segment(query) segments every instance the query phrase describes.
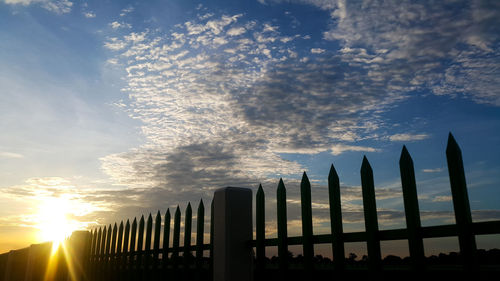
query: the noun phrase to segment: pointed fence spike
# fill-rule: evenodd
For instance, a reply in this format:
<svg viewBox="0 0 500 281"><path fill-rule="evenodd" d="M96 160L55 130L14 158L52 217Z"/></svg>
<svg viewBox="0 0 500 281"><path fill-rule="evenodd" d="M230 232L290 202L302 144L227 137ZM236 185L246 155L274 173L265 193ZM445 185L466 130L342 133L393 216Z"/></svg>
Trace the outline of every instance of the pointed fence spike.
<svg viewBox="0 0 500 281"><path fill-rule="evenodd" d="M135 252L136 250L137 231L137 220L135 217L132 224L132 227L130 241L130 252Z"/></svg>
<svg viewBox="0 0 500 281"><path fill-rule="evenodd" d="M458 230L458 238L460 251L463 257L464 265L467 271L472 271L476 270L478 266L476 256L477 247L474 233L472 231L472 219L468 194L462 156L461 149L450 131L447 145L446 152L451 191L456 223Z"/></svg>
<svg viewBox="0 0 500 281"><path fill-rule="evenodd" d="M137 248L138 251L143 251L144 235L144 231L145 223L144 216L142 215L140 220L139 223L138 233ZM139 257L143 256L141 255L143 254L139 254Z"/></svg>
<svg viewBox="0 0 500 281"><path fill-rule="evenodd" d="M259 184L258 190L256 196L256 247L257 269L257 274L259 275L257 279L263 279L264 270L265 266L265 195L261 184Z"/></svg>
<svg viewBox="0 0 500 281"><path fill-rule="evenodd" d="M174 257L178 257L179 253L180 239L180 221L181 215L179 206L177 206L174 217L174 221L173 246L173 251L172 256Z"/></svg>
<svg viewBox="0 0 500 281"><path fill-rule="evenodd" d="M124 234L122 250L123 253L127 253L129 252L129 248L130 230L130 223L128 218L125 225Z"/></svg>
<svg viewBox="0 0 500 281"><path fill-rule="evenodd" d="M154 234L153 255L153 264L152 266L153 270L157 270L158 266L159 256L160 250L159 252L160 246L160 242L161 222L161 215L159 209L155 218L154 229Z"/></svg>
<svg viewBox="0 0 500 281"><path fill-rule="evenodd" d="M200 269L201 267L201 263L203 256L203 249L204 227L204 206L203 201L201 198L200 201L197 212L197 216L196 221L197 219L196 240L196 248L197 268Z"/></svg>
<svg viewBox="0 0 500 281"><path fill-rule="evenodd" d="M117 246L117 253L121 255L123 243L123 234L124 228L123 221L121 221L118 229Z"/></svg>
<svg viewBox="0 0 500 281"><path fill-rule="evenodd" d="M424 269L425 260L423 240L421 233L421 223L420 218L415 176L414 170L413 161L405 145L403 146L399 162L405 212L406 221L408 236L408 240L410 256L413 265L413 269L417 272Z"/></svg>
<svg viewBox="0 0 500 281"><path fill-rule="evenodd" d="M329 173L328 180L329 206L331 226L332 240L332 250L334 265L334 269L341 274L345 268L345 254L343 234L342 216L341 209L341 199L339 178L335 168L332 163Z"/></svg>
<svg viewBox="0 0 500 281"><path fill-rule="evenodd" d="M301 200L302 231L302 241L305 270L311 270L313 266L314 251L313 238L312 210L311 193L311 187L310 182L307 176L306 172L304 172L302 178L300 186Z"/></svg>
<svg viewBox="0 0 500 281"><path fill-rule="evenodd" d="M163 246L162 244L163 251L163 255L162 259L166 257L168 252L169 243L170 233L170 223L171 217L169 209L167 209L166 213L165 213L163 237Z"/></svg>
<svg viewBox="0 0 500 281"><path fill-rule="evenodd" d="M277 216L278 238L278 256L279 268L283 277L286 273L286 269L288 268L288 261L287 228L287 221L286 198L286 189L282 179L280 178L277 190Z"/></svg>
<svg viewBox="0 0 500 281"><path fill-rule="evenodd" d="M99 228L98 231L98 238L97 243L96 254L100 256L99 258L102 257L103 247L102 248L103 235L102 237L103 232L102 228Z"/></svg>
<svg viewBox="0 0 500 281"><path fill-rule="evenodd" d="M376 205L375 193L372 169L365 155L361 167L361 174L362 192L364 212L365 224L367 239L368 265L371 271L379 271L381 267L381 254L379 233L378 224Z"/></svg>
<svg viewBox="0 0 500 281"><path fill-rule="evenodd" d="M111 246L111 239L112 229L112 225L110 224L108 228L106 240L106 247L105 252L106 250L106 255L108 255L109 257Z"/></svg>
<svg viewBox="0 0 500 281"><path fill-rule="evenodd" d="M146 252L147 251L151 250L152 234L152 225L153 223L152 214L150 213L147 220L146 229L145 248ZM149 257L150 255L148 254L147 256Z"/></svg>
<svg viewBox="0 0 500 281"><path fill-rule="evenodd" d="M154 239L154 247L153 245L155 261L158 259L160 243L161 223L161 215L159 209L158 211L155 220Z"/></svg>
<svg viewBox="0 0 500 281"><path fill-rule="evenodd" d="M191 237L192 217L192 210L190 202L188 202L185 215L184 232L184 257L189 257L191 253Z"/></svg>

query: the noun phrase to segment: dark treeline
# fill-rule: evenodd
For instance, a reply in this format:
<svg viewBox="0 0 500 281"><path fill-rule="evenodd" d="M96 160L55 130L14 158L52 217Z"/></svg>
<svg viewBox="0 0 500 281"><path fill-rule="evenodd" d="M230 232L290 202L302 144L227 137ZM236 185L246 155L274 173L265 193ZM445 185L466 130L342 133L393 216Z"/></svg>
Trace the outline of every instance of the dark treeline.
<svg viewBox="0 0 500 281"><path fill-rule="evenodd" d="M461 254L456 252L451 252L447 254L443 253L426 257L426 265L458 265L463 263ZM495 265L500 266L500 249L494 249L487 250L479 249L476 255L478 263L482 265ZM383 265L393 266L404 265L411 266L411 261L410 257L406 257L402 258L394 255L387 255L382 261ZM364 255L360 257L353 253L350 253L346 259L346 264L353 266L367 266L368 256ZM318 265L322 265L326 267L333 265L333 261L329 258L321 255L316 255L314 258L314 263ZM300 254L295 256L290 252L288 252L289 265L299 265L304 263L304 257ZM266 258L268 264L272 265L274 264L278 264L278 257L274 256L270 258Z"/></svg>

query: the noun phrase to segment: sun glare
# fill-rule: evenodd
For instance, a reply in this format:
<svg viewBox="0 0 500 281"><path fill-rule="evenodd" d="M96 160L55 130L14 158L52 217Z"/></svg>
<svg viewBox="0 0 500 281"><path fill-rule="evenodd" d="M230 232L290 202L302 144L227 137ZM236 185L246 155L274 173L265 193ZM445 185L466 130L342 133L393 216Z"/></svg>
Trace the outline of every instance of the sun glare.
<svg viewBox="0 0 500 281"><path fill-rule="evenodd" d="M65 198L57 197L59 198L47 198L42 201L39 206L37 217L39 233L39 239L42 241L52 241L54 247L57 247L63 240L71 235L71 233L79 228L78 222L70 218L70 214L72 213L71 205L71 201Z"/></svg>

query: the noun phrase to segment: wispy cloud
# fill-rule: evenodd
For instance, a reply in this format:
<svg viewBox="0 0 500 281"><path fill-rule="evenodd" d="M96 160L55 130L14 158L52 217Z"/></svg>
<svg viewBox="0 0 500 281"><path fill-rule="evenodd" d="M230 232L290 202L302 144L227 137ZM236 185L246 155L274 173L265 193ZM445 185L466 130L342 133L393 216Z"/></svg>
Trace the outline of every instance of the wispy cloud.
<svg viewBox="0 0 500 281"><path fill-rule="evenodd" d="M83 15L87 18L95 18L96 16L96 14L92 12L84 12Z"/></svg>
<svg viewBox="0 0 500 281"><path fill-rule="evenodd" d="M434 196L436 197L432 198L432 202L448 202L452 201L452 197L450 196Z"/></svg>
<svg viewBox="0 0 500 281"><path fill-rule="evenodd" d="M0 158L15 158L20 159L18 158L23 158L25 157L21 154L12 152L0 151Z"/></svg>
<svg viewBox="0 0 500 281"><path fill-rule="evenodd" d="M34 4L39 5L43 8L49 11L53 12L57 14L63 14L68 13L70 12L73 5L73 2L66 0L5 0L3 1L7 4L19 5L23 5L26 6Z"/></svg>
<svg viewBox="0 0 500 281"><path fill-rule="evenodd" d="M312 54L321 54L325 52L325 49L317 48L312 48L311 51Z"/></svg>
<svg viewBox="0 0 500 281"><path fill-rule="evenodd" d="M399 134L395 134L388 137L390 141L417 141L426 139L430 137L428 134L414 134L406 133L403 133Z"/></svg>
<svg viewBox="0 0 500 281"><path fill-rule="evenodd" d="M445 169L441 168L429 168L425 169L422 169L422 172L427 173L438 173L443 171Z"/></svg>
<svg viewBox="0 0 500 281"><path fill-rule="evenodd" d="M335 144L337 145L333 145L331 149L331 153L334 155L339 155L343 153L343 152L350 151L369 152L376 152L380 150L372 147L360 146L351 145L339 144Z"/></svg>
<svg viewBox="0 0 500 281"><path fill-rule="evenodd" d="M120 15L122 17L134 11L134 7L130 6L129 7L122 9Z"/></svg>
<svg viewBox="0 0 500 281"><path fill-rule="evenodd" d="M114 29L125 28L130 28L132 27L131 24L122 22L114 21L109 24L110 27Z"/></svg>

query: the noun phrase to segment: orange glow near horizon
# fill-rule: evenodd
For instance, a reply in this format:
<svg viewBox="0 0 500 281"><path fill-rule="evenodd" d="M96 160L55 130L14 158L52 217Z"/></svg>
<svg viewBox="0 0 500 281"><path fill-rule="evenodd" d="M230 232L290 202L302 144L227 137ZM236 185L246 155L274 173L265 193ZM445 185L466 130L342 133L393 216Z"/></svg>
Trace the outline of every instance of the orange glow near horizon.
<svg viewBox="0 0 500 281"><path fill-rule="evenodd" d="M80 228L80 223L77 221L70 218L70 215L73 207L70 200L62 197L56 197L58 198L51 197L43 200L38 207L37 220L37 228L39 229L38 238L41 242L52 241L53 245L53 253L65 239L70 236L72 232Z"/></svg>

